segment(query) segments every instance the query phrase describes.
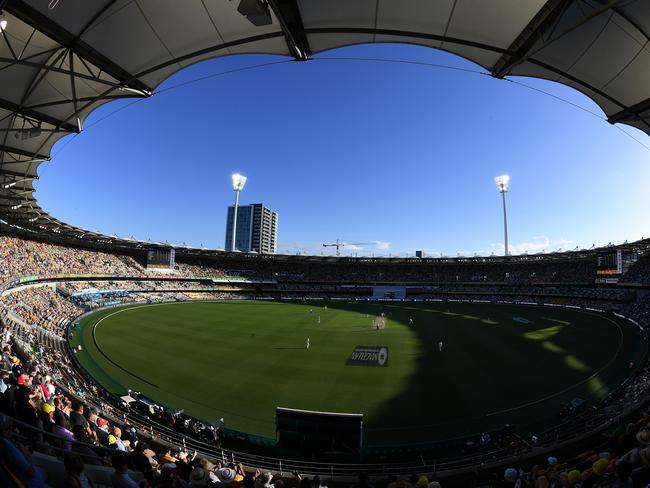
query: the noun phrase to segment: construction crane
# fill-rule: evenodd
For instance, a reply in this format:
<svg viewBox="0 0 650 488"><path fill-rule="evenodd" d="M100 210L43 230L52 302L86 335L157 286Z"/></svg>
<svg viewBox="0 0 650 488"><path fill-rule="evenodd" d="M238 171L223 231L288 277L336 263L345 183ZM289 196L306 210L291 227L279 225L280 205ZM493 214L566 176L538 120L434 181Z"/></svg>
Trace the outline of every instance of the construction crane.
<svg viewBox="0 0 650 488"><path fill-rule="evenodd" d="M367 243L369 242L363 243L352 243L340 242L340 239L337 239L335 243L323 243L322 246L325 247L335 247L336 249L336 255L340 257L340 249L341 247L350 246L373 245L376 243Z"/></svg>

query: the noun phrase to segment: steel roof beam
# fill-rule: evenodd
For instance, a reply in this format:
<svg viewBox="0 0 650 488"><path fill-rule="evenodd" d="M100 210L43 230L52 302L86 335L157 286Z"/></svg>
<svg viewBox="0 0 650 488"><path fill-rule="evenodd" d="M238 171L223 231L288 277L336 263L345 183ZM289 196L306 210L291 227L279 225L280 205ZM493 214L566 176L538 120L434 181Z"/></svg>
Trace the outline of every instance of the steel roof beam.
<svg viewBox="0 0 650 488"><path fill-rule="evenodd" d="M35 108L39 108L55 106L73 103L75 100L66 99L64 100L59 100L46 102L27 106L28 109L31 110ZM101 97L101 100L112 100L123 99L127 98L131 99L135 98L135 94L129 95L109 95ZM77 97L76 99L77 103L94 102L99 100L99 97ZM119 90L119 86L117 89Z"/></svg>
<svg viewBox="0 0 650 488"><path fill-rule="evenodd" d="M0 108L13 112L25 118L28 118L47 123L54 126L59 126L63 129L69 132L77 132L77 129L75 125L67 123L63 123L59 120L51 116L29 108L22 108L18 105L8 100L0 99ZM7 129L10 131L13 129Z"/></svg>
<svg viewBox="0 0 650 488"><path fill-rule="evenodd" d="M594 9L594 10L573 25L556 35L554 31L553 35L546 39L539 45L535 45L535 43L529 47L528 51L521 54L512 64L511 68L527 61L532 62L535 55L550 45L594 19L602 14L615 8L620 1L621 0L610 0L598 8L588 5ZM571 6L577 0L568 0L566 6L567 7Z"/></svg>
<svg viewBox="0 0 650 488"><path fill-rule="evenodd" d="M13 147L6 144L0 144L0 152L7 152L17 154L23 156L41 160L45 161L51 158L47 155L41 154L28 151L27 150ZM1 173L5 171L0 170Z"/></svg>
<svg viewBox="0 0 650 488"><path fill-rule="evenodd" d="M6 11L58 43L74 52L78 56L85 59L103 71L127 86L142 91L152 92L151 88L137 79L133 79L132 75L116 63L94 49L89 45L66 30L23 0L9 0L5 8ZM90 26L86 25L81 34ZM96 20L97 16L92 19L91 24Z"/></svg>
<svg viewBox="0 0 650 488"><path fill-rule="evenodd" d="M559 19L573 0L548 0L546 3L512 43L507 54L503 54L500 59L496 62L492 71L492 76L500 78L508 74L513 67L525 58L525 57L539 40L542 40L544 36Z"/></svg>
<svg viewBox="0 0 650 488"><path fill-rule="evenodd" d="M288 48L296 60L301 61L307 60L311 54L311 49L305 31L299 7L296 0L268 0L269 4L280 24L283 31Z"/></svg>
<svg viewBox="0 0 650 488"><path fill-rule="evenodd" d="M642 101L636 104L626 108L608 117L608 122L613 124L619 122L626 122L650 119L650 114L646 116L642 116L639 114L650 110L650 98Z"/></svg>
<svg viewBox="0 0 650 488"><path fill-rule="evenodd" d="M358 27L326 27L324 28L308 28L304 29L305 34L371 34L402 37L410 37L450 43L455 44L472 47L502 54L510 52L506 49L479 42L443 35L419 32L415 31L407 31L395 29L385 29Z"/></svg>

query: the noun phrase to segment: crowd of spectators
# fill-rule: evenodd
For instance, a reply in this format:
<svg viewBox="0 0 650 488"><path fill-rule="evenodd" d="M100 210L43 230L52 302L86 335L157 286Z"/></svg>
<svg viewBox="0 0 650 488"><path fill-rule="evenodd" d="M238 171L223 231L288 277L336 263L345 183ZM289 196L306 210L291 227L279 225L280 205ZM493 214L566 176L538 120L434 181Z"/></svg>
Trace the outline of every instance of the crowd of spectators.
<svg viewBox="0 0 650 488"><path fill-rule="evenodd" d="M626 283L635 283L645 285L650 285L650 254L646 255L642 255L628 270L621 278L621 282Z"/></svg>
<svg viewBox="0 0 650 488"><path fill-rule="evenodd" d="M143 438L141 434L147 430L141 425L111 419L121 417L113 408L93 400L100 394L95 390L77 386L78 392L71 385L82 381L70 367L60 367L68 361L52 351L34 351L25 340L34 340L16 333L16 329L3 325L1 331L2 355L0 359L0 487L43 487L57 480L48 480L48 473L38 467L33 455L34 451L62 459L66 469L65 485L59 482L57 486L94 486L88 468L94 466L114 468L110 487L173 487L224 486L241 487L245 478L255 479L260 476L269 481L274 476L253 471L246 472L240 463L211 460L192 452ZM196 432L198 427L186 420L155 411L150 403L151 417L161 421L180 422L179 429Z"/></svg>
<svg viewBox="0 0 650 488"><path fill-rule="evenodd" d="M0 279L4 280L23 275L69 273L106 273L118 275L136 275L144 273L143 267L129 256L98 251L92 251L78 248L71 251L69 247L32 240L28 240L15 237L0 236Z"/></svg>
<svg viewBox="0 0 650 488"><path fill-rule="evenodd" d="M172 276L226 278L273 281L296 284L361 283L426 283L449 284L454 283L499 284L517 286L534 285L593 284L598 276L598 254L591 255L544 258L538 256L522 257L506 262L492 261L488 258L427 260L412 259L398 260L387 260L364 258L344 258L340 260L322 261L307 258L275 259L264 256L247 256L222 258L217 254L210 257L200 257L178 254ZM146 251L111 252L71 247L6 235L0 237L0 279L5 280L23 275L74 274L109 274L117 276L149 276L162 274L159 268L146 269ZM642 255L622 277L621 282L650 284L650 257Z"/></svg>
<svg viewBox="0 0 650 488"><path fill-rule="evenodd" d="M327 262L265 259L237 261L221 261L213 259L205 259L201 262L196 260L190 265L183 264L182 257L176 262L179 272L186 275L223 277L227 275L260 280L275 280L281 283L365 283L400 282L419 283L423 282L436 283L502 283L516 285L530 284L577 283L587 284L593 283L596 276L597 259L595 257L564 261L558 266L551 266L545 261L516 261L497 265L486 262L456 262L450 263L413 261L405 263L384 262L375 260L347 262Z"/></svg>
<svg viewBox="0 0 650 488"><path fill-rule="evenodd" d="M28 324L40 326L60 336L64 335L66 326L71 319L81 314L82 310L57 292L50 286L45 285L21 289L0 297L0 305L6 309L12 311Z"/></svg>
<svg viewBox="0 0 650 488"><path fill-rule="evenodd" d="M29 287L10 292L0 298L0 348L0 486L47 486L46 474L38 469L30 453L36 451L63 458L66 470L66 486L93 486L90 465L112 470L112 486L218 486L222 488L280 488L284 486L323 487L320 478L286 476L246 469L234 459L216 461L150 436L154 429L142 421L146 418L159 428L217 444L219 440L216 430L187 416L180 416L141 398L135 403L145 411L109 402L105 392L79 373L62 340L44 340L43 331L62 336L68 323L83 311L68 298L71 293L89 288L130 290L123 301L156 301L245 297L311 297L317 294L328 297L351 297L337 283L357 282L362 283L398 281L429 284L418 289L415 298L479 300L547 303L584 306L622 313L646 327L650 322L650 296L646 290L593 286L596 260L582 259L555 266L540 262L501 264L366 264L284 263L271 260L227 263L211 260L177 264L176 276L246 277L254 280L274 280L278 284L237 295L221 288L207 293L192 290L209 286L192 282L148 281L68 282L58 290L50 286ZM554 487L578 488L599 487L635 488L650 485L650 409L621 419L580 456L564 459L558 453L533 466L520 465L478 476L472 486L535 488ZM4 281L21 275L67 273L106 274L137 277L145 275L145 268L130 256L72 248L11 237L0 237L0 277ZM598 414L614 418L626 408L646 398L650 376L646 369L634 381L626 385L620 397L598 409ZM438 488L440 484L431 473L391 480L380 484L391 488ZM637 283L650 282L650 259L641 257L625 276ZM354 488L369 488L380 483L361 476Z"/></svg>

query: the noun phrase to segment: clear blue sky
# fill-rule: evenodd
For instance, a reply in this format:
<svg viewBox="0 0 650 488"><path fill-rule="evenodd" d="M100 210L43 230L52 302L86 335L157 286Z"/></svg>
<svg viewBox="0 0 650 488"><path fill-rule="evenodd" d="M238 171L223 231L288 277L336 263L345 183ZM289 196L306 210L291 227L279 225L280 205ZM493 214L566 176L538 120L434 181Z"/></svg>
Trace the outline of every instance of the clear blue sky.
<svg viewBox="0 0 650 488"><path fill-rule="evenodd" d="M167 79L152 98L137 103L120 101L105 105L89 116L84 133L56 144L51 162L41 165L36 197L47 212L69 223L110 234L216 248L224 247L226 207L234 201L229 175L237 171L250 177L240 199L244 203L262 202L279 212L279 251L321 253L321 243L336 240L375 243L350 249L360 254L403 255L422 248L432 255L447 255L502 252L501 201L492 177L506 172L512 176L508 197L511 248L513 252L552 250L631 240L650 235L650 149L650 138L635 129L624 128L641 143L599 118L566 102L571 102L602 116L600 109L586 97L561 85L534 79L515 79L566 100L562 101L524 86L466 71L412 64L324 59L339 57L370 57L438 64L480 71L479 67L454 56L422 47L386 44L350 47L325 53L306 63L290 62L214 76L243 67L284 60L269 56L237 56L201 62Z"/></svg>

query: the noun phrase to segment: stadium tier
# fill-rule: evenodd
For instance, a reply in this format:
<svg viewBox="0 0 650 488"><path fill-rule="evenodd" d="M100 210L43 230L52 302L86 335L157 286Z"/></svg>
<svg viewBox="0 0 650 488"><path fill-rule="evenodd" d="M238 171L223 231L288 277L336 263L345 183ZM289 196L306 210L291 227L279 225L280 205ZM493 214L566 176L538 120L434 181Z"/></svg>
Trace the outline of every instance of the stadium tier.
<svg viewBox="0 0 650 488"><path fill-rule="evenodd" d="M650 370L647 358L650 320L650 240L566 252L509 256L506 211L507 175L496 178L503 200L505 256L416 258L294 256L216 251L109 236L60 221L43 209L36 199L34 183L58 140L81 132L90 113L114 99L148 99L179 70L212 57L259 53L307 63L314 54L363 43L406 43L443 50L466 59L492 78L532 77L564 84L587 96L602 111L591 115L650 134L649 1L585 0L408 0L240 0L164 1L0 0L0 310L2 355L0 369L0 487L130 487L311 488L349 486L357 488L524 487L641 487L650 485ZM284 146L300 137L275 119ZM257 81L249 98L280 96ZM276 226L270 224L266 238L275 243ZM293 98L297 81L290 78L287 93ZM247 125L244 130L257 145L256 134ZM246 180L238 175L237 198ZM199 171L193 185L203 192ZM543 141L543 152L558 141Z"/></svg>
<svg viewBox="0 0 650 488"><path fill-rule="evenodd" d="M164 466L172 458L185 482L206 466L217 481L219 468L270 470L272 479L296 485L292 470L327 478L330 484L344 483L361 471L378 482L388 476L406 479L415 474L444 482L446 486L492 485L504 476L528 479L543 478L563 484L576 477L600 481L612 480L629 470L634 480L646 479L643 449L647 441L647 328L650 318L647 278L648 254L645 242L575 253L513 258L473 258L425 260L329 258L178 253L171 273L147 267L146 251L94 249L31 239L15 234L0 236L2 272L3 407L6 442L35 451L25 462L37 466L53 486L65 486L55 460L64 458L68 464L84 459L87 475L98 481L110 479L114 454L125 453L133 479L147 479L153 484L167 476ZM298 407L313 411L319 404L328 411L365 409L363 450L311 451L292 440L296 435L274 431L274 407ZM382 371L343 364L310 363L303 355L305 335L311 338L310 353L337 354L374 361L369 345L382 344L395 386L417 381L414 390L369 387L362 403L357 395L320 395L308 385L314 381L308 372L359 375L369 386ZM441 399L449 391L439 377L446 372L444 363L431 363L429 373L409 371L409 361L435 361L436 355L416 356L426 342L445 352L474 357L478 365L453 374L468 384L488 381L488 390L475 384L469 392ZM247 393L222 396L238 373L242 384L259 374L259 382L246 383L252 391L279 384L286 375L305 380L299 390L242 403ZM178 352L196 347L196 337L208 337L199 322L220 331L205 362L193 362ZM615 284L602 273L604 256L632 256ZM550 396L536 408L513 408L501 391L510 391L515 402ZM177 375L192 377L204 387L178 388ZM160 356L153 354L154 368L126 357L151 356L153 343ZM263 346L282 360L277 363L263 354L261 363L252 360ZM466 343L476 322L490 334L474 336L478 344ZM444 337L418 325L429 320L446 330ZM473 402L471 392L498 395L481 401L489 413ZM505 385L480 375L483 368L504 379ZM508 373L514 361L522 371L520 379ZM271 364L285 364L296 372L274 371ZM390 290L403 289L404 299L390 299ZM196 398L178 399L199 391L206 404ZM153 314L155 304L175 307ZM385 327L374 331L378 316ZM211 356L224 358L224 363L212 363ZM337 376L340 389L349 383ZM362 387L350 379L350 390ZM163 338L173 336L168 350ZM377 289L389 296L373 297ZM439 387L422 394L434 382ZM394 412L386 408L394 397Z"/></svg>

